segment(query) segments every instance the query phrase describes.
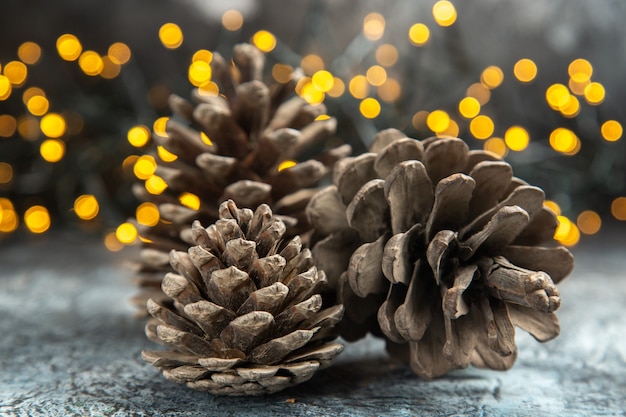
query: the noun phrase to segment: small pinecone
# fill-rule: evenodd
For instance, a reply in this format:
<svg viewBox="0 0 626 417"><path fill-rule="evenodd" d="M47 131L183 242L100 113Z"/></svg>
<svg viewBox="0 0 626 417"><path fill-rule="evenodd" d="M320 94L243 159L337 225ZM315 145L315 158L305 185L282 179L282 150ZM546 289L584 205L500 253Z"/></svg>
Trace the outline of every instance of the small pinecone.
<svg viewBox="0 0 626 417"><path fill-rule="evenodd" d="M149 299L148 309L153 318L145 325L148 338L169 348L165 351L142 351L143 359L162 370L167 379L218 395L257 395L275 392L308 380L316 370L326 367L343 349L343 345L329 341L337 337L335 325L343 316L343 308L340 304L322 310L322 298L318 293L326 284L325 274L314 266L310 251L303 249L298 235L283 244L282 239L286 228L282 220L274 216L266 204L259 206L254 213L248 209L239 209L231 199L220 206L219 221L205 229L196 221L191 228L195 244L187 252L171 251L171 266L179 273L167 273L161 289L174 300L172 309Z"/></svg>
<svg viewBox="0 0 626 417"><path fill-rule="evenodd" d="M543 206L544 192L513 176L511 166L494 155L481 151L470 151L462 140L455 138L432 138L421 141L408 138L396 129L381 131L374 139L368 153L340 161L335 168L334 184L320 191L311 201L307 210L318 240L312 250L318 266L326 272L330 284L335 287L346 310L341 327L342 336L350 341L369 332L386 336L390 353L409 361L414 372L425 379L439 376L453 369L472 365L497 369L510 369L516 358L515 325L526 331L542 342L558 336L559 327L555 312L561 301L555 285L572 271L573 259L569 251L555 242L553 236L557 223L554 213Z"/></svg>
<svg viewBox="0 0 626 417"><path fill-rule="evenodd" d="M219 203L231 199L241 207L256 207L263 203L268 204L276 215L282 216L287 226L287 237L298 235L305 239L310 228L305 213L305 207L315 191L319 181L326 175L337 160L351 153L350 146L346 145L330 149L308 160L303 156L334 133L337 120L330 118L315 120L326 112L324 105L311 105L293 93L299 72L294 73L293 80L285 84L275 83L269 86L261 81L265 58L262 52L250 44L239 44L234 47L232 62L215 53L211 63L213 78L220 87L220 96L203 95L197 89L193 94L195 105L173 94L169 100L174 116L166 125L167 137L155 136L153 142L179 157L174 162L163 162L153 153L158 163L156 175L164 179L168 187L161 195L150 194L142 184L136 184L133 191L139 200L157 204L161 220L155 227L137 225L145 249L141 252L138 268L138 285L144 289L133 301L142 309L148 297L159 297L161 279L164 272L170 271L168 253L172 249L185 249L191 241L189 226L194 219L206 224L217 221ZM193 193L200 198L200 208L196 210L182 205L179 200L182 193ZM290 168L278 171L281 161L305 159ZM201 131L209 138L212 145L202 140Z"/></svg>

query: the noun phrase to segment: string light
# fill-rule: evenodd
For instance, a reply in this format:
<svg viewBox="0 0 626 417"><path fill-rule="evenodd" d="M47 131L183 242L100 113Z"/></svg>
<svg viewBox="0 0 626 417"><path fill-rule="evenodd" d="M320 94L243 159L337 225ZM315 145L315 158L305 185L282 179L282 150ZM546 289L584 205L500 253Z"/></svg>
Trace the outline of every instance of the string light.
<svg viewBox="0 0 626 417"><path fill-rule="evenodd" d="M311 75L315 73L324 69L325 67L323 59L319 55L313 54L308 54L301 59L300 66L306 75Z"/></svg>
<svg viewBox="0 0 626 417"><path fill-rule="evenodd" d="M286 160L282 162L281 162L278 167L277 170L279 172L283 171L292 167L296 165L297 163L296 161L292 160Z"/></svg>
<svg viewBox="0 0 626 417"><path fill-rule="evenodd" d="M342 96L345 91L345 86L344 82L340 78L334 77L333 82L333 87L329 90L327 94L332 97L336 98Z"/></svg>
<svg viewBox="0 0 626 417"><path fill-rule="evenodd" d="M366 118L371 119L376 118L380 114L381 110L381 106L379 102L375 99L370 97L364 99L360 102L359 109L362 115Z"/></svg>
<svg viewBox="0 0 626 417"><path fill-rule="evenodd" d="M514 75L519 81L524 83L528 83L532 82L535 78L537 74L537 67L534 61L530 59L524 58L517 61L514 65L514 70L513 68Z"/></svg>
<svg viewBox="0 0 626 417"><path fill-rule="evenodd" d="M131 56L131 51L129 47L124 43L120 42L116 42L109 46L108 51L108 56L111 61L119 65L124 65L130 60Z"/></svg>
<svg viewBox="0 0 626 417"><path fill-rule="evenodd" d="M385 67L390 67L396 64L398 60L398 50L394 45L390 44L382 44L376 49L375 56L376 61L381 65Z"/></svg>
<svg viewBox="0 0 626 417"><path fill-rule="evenodd" d="M85 220L92 220L98 215L99 211L99 204L95 196L86 194L78 197L74 202L74 210L76 214L80 219Z"/></svg>
<svg viewBox="0 0 626 417"><path fill-rule="evenodd" d="M222 24L226 30L231 31L236 31L240 29L243 25L243 18L242 14L237 10L231 9L223 13L221 20Z"/></svg>
<svg viewBox="0 0 626 417"><path fill-rule="evenodd" d="M450 123L450 118L447 112L440 110L435 110L427 115L426 120L426 124L429 129L436 133L440 133L446 130Z"/></svg>
<svg viewBox="0 0 626 417"><path fill-rule="evenodd" d="M445 27L452 26L450 25L454 24L457 18L457 12L453 4L449 1L445 0L441 0L434 4L432 9L432 13L435 20L440 26Z"/></svg>
<svg viewBox="0 0 626 417"><path fill-rule="evenodd" d="M272 51L276 46L277 42L275 36L271 33L265 30L260 30L253 35L252 40L253 44L262 51L267 53Z"/></svg>
<svg viewBox="0 0 626 417"><path fill-rule="evenodd" d="M369 68L366 72L366 78L369 83L374 86L380 86L384 84L387 79L387 72L383 67L378 65L374 65Z"/></svg>
<svg viewBox="0 0 626 417"><path fill-rule="evenodd" d="M162 137L167 137L166 127L169 120L169 117L161 117L157 119L156 119L153 124L153 129L154 133Z"/></svg>
<svg viewBox="0 0 626 417"><path fill-rule="evenodd" d="M593 235L599 232L602 222L600 216L595 211L589 210L581 212L577 218L577 225L580 231L584 234L589 235Z"/></svg>
<svg viewBox="0 0 626 417"><path fill-rule="evenodd" d="M383 36L385 29L385 19L380 13L372 12L365 16L363 23L363 33L366 38L373 41L379 40Z"/></svg>
<svg viewBox="0 0 626 417"><path fill-rule="evenodd" d="M481 83L486 87L490 89L494 89L498 87L503 81L504 77L503 71L497 66L489 66L483 70L480 77Z"/></svg>
<svg viewBox="0 0 626 417"><path fill-rule="evenodd" d="M208 62L201 60L197 60L192 62L188 70L188 78L191 84L198 87L207 83L211 80L212 72L211 66Z"/></svg>
<svg viewBox="0 0 626 417"><path fill-rule="evenodd" d="M618 121L614 120L608 120L603 123L601 127L601 132L602 136L605 140L609 142L613 142L617 141L622 137L623 131L622 125Z"/></svg>
<svg viewBox="0 0 626 417"><path fill-rule="evenodd" d="M626 197L622 196L614 199L611 204L611 212L614 217L618 220L626 221Z"/></svg>
<svg viewBox="0 0 626 417"><path fill-rule="evenodd" d="M182 31L178 25L170 22L171 23L166 23L160 27L159 32L159 38L162 43L166 48L171 49L175 49L181 46L183 42L184 37Z"/></svg>
<svg viewBox="0 0 626 417"><path fill-rule="evenodd" d="M43 206L39 205L35 205L26 210L24 217L24 222L29 231L33 233L38 234L46 232L49 228L51 224L50 217L48 210Z"/></svg>
<svg viewBox="0 0 626 417"><path fill-rule="evenodd" d="M35 116L42 116L48 111L49 107L49 102L47 98L43 96L39 95L35 95L28 100L26 105L29 112Z"/></svg>
<svg viewBox="0 0 626 417"><path fill-rule="evenodd" d="M63 141L56 139L47 139L41 143L40 148L40 154L44 160L48 162L53 163L60 161L64 157L65 153L65 144Z"/></svg>
<svg viewBox="0 0 626 417"><path fill-rule="evenodd" d="M13 167L8 163L4 162L0 162L0 185L3 185L10 184L13 178Z"/></svg>
<svg viewBox="0 0 626 417"><path fill-rule="evenodd" d="M426 25L422 23L416 23L411 26L409 30L408 36L411 43L416 46L421 46L425 45L428 41L430 37L430 31Z"/></svg>
<svg viewBox="0 0 626 417"><path fill-rule="evenodd" d="M523 127L519 126L513 126L506 130L504 137L505 142L508 148L514 151L522 151L527 148L530 141L530 138L528 133Z"/></svg>
<svg viewBox="0 0 626 417"><path fill-rule="evenodd" d="M13 116L4 114L6 115L0 115L0 137L8 138L14 135L14 134L17 129L17 121Z"/></svg>
<svg viewBox="0 0 626 417"><path fill-rule="evenodd" d="M575 246L578 242L580 238L580 234L577 226L573 223L565 216L559 215L557 217L558 225L554 235L554 239L558 241L565 246Z"/></svg>
<svg viewBox="0 0 626 417"><path fill-rule="evenodd" d="M43 117L40 122L40 127L41 131L45 135L50 138L58 138L64 135L67 127L65 119L60 114L54 113L49 113Z"/></svg>
<svg viewBox="0 0 626 417"><path fill-rule="evenodd" d="M459 113L464 117L469 119L473 118L479 114L481 107L480 103L476 98L472 97L464 97L459 103Z"/></svg>
<svg viewBox="0 0 626 417"><path fill-rule="evenodd" d="M92 76L96 76L100 74L104 68L104 63L102 58L99 54L94 51L87 50L81 54L78 60L81 70L87 75Z"/></svg>
<svg viewBox="0 0 626 417"><path fill-rule="evenodd" d="M377 88L377 93L381 100L390 103L395 102L400 97L401 93L401 85L396 79L392 78L387 78L384 84L383 84Z"/></svg>
<svg viewBox="0 0 626 417"><path fill-rule="evenodd" d="M148 202L144 202L137 207L136 212L136 219L139 224L150 227L154 227L159 223L160 219L160 213L158 208L155 203Z"/></svg>
<svg viewBox="0 0 626 417"><path fill-rule="evenodd" d="M486 151L491 152L502 158L508 154L508 148L505 142L502 138L493 137L486 140L482 148Z"/></svg>
<svg viewBox="0 0 626 417"><path fill-rule="evenodd" d="M327 92L331 90L333 86L334 82L334 78L332 74L328 71L324 70L319 70L312 75L311 80L312 85L319 91L323 92Z"/></svg>
<svg viewBox="0 0 626 417"><path fill-rule="evenodd" d="M470 123L470 131L473 136L478 139L486 139L490 137L494 131L494 124L491 118L485 115L480 115L472 119Z"/></svg>
<svg viewBox="0 0 626 417"><path fill-rule="evenodd" d="M363 99L367 97L370 91L370 86L367 79L364 75L357 75L350 80L348 88L353 97L359 99Z"/></svg>
<svg viewBox="0 0 626 417"><path fill-rule="evenodd" d="M275 63L272 68L272 77L278 82L283 84L289 82L292 78L292 76L294 69L292 66L279 63Z"/></svg>
<svg viewBox="0 0 626 417"><path fill-rule="evenodd" d="M31 65L37 64L41 56L41 47L37 43L28 41L21 44L18 48L18 56L20 60L26 64Z"/></svg>
<svg viewBox="0 0 626 417"><path fill-rule="evenodd" d="M67 61L74 61L78 59L81 54L82 50L82 46L80 42L77 37L71 34L65 34L60 36L57 40L56 45L59 56L63 59Z"/></svg>
<svg viewBox="0 0 626 417"><path fill-rule="evenodd" d="M182 193L179 197L179 202L184 206L193 210L199 210L201 203L199 197L193 193L185 192L186 193Z"/></svg>
<svg viewBox="0 0 626 417"><path fill-rule="evenodd" d="M135 242L138 236L137 228L131 223L126 222L119 225L116 230L115 235L120 242L124 244L131 244Z"/></svg>
<svg viewBox="0 0 626 417"><path fill-rule="evenodd" d="M127 134L127 138L130 144L135 147L139 148L145 146L149 142L151 134L149 129L143 125L138 125L133 127L129 130Z"/></svg>
<svg viewBox="0 0 626 417"><path fill-rule="evenodd" d="M605 96L605 89L603 85L598 82L590 82L584 89L584 95L585 99L589 104L593 105L597 105L601 104L604 100Z"/></svg>
<svg viewBox="0 0 626 417"><path fill-rule="evenodd" d="M135 163L133 168L133 172L138 179L145 180L149 179L155 172L157 168L157 164L155 158L150 155L144 155L139 157Z"/></svg>

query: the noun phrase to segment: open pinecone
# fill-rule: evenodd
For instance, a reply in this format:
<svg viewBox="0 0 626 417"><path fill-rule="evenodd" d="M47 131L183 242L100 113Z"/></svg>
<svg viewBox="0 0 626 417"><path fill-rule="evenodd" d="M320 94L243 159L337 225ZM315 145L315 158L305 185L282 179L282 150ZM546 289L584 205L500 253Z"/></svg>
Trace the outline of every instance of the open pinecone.
<svg viewBox="0 0 626 417"><path fill-rule="evenodd" d="M337 305L323 309L320 293L326 283L325 273L314 266L309 249L303 249L298 235L285 243L281 241L287 227L264 203L254 211L239 208L230 200L220 205L218 222L204 229L197 220L193 223L192 232L195 243L186 252L174 251L170 252L171 264L178 274L168 272L161 287L166 295L174 300L174 307L170 308L150 299L147 307L153 318L146 324L146 334L152 340L168 347L167 351L142 351L143 359L162 370L165 377L193 388L219 395L257 395L276 392L309 379L316 370L326 367L344 349L341 344L330 342L338 333L334 327L343 315L343 306Z"/></svg>
<svg viewBox="0 0 626 417"><path fill-rule="evenodd" d="M193 94L195 105L175 95L170 96L170 106L175 116L166 124L167 137L154 135L154 144L162 147L179 158L172 162L164 162L154 155L158 163L156 174L167 182L167 188L162 194L152 194L141 184L136 184L133 191L139 200L156 204L160 213L160 221L153 227L138 225L144 248L141 253L138 268L139 286L145 288L133 301L142 309L148 297L159 297L161 279L164 272L170 271L168 253L170 249L184 250L191 241L189 224L194 220L200 220L204 225L217 220L219 204L229 198L242 207L255 207L265 202L287 223L287 237L299 234L305 239L309 226L304 210L317 185L338 159L352 152L348 145L333 148L279 172L278 167L284 161L298 161L335 131L336 120L328 117L317 118L326 112L324 105L311 105L294 94L294 86L299 76L296 70L290 83L269 85L261 81L265 58L262 52L250 44L239 44L234 47L232 64L215 52L211 64L213 78L220 87L220 96L203 95L198 89ZM192 193L200 199L198 210L181 205L180 198L183 193ZM203 140L203 133L210 141Z"/></svg>
<svg viewBox="0 0 626 417"><path fill-rule="evenodd" d="M319 240L312 250L318 266L325 271L346 309L341 335L350 340L363 336L368 331L385 334L390 353L408 358L413 369L420 377L431 378L470 364L497 369L509 369L516 359L515 326L527 331L541 342L558 336L560 326L554 313L561 301L556 286L573 268L573 258L567 249L554 243L553 237L557 222L555 214L543 206L544 192L513 176L511 166L494 155L481 151L470 151L462 140L455 138L430 138L423 141L407 138L398 130L390 129L377 134L370 147L370 152L337 162L332 185L319 192L310 202L307 211Z"/></svg>

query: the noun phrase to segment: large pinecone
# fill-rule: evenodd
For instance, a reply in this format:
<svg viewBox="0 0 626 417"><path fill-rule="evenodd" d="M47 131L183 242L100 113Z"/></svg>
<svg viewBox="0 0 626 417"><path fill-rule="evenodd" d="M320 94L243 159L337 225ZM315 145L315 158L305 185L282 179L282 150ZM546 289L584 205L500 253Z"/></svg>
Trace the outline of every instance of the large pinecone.
<svg viewBox="0 0 626 417"><path fill-rule="evenodd" d="M220 220L205 229L196 221L191 228L196 245L189 248L187 252L171 251L171 265L179 274L167 273L161 288L174 302L174 308L169 308L150 299L147 307L153 318L146 324L146 333L150 339L168 347L168 351L143 351L142 358L162 370L165 377L193 388L221 395L256 395L274 392L308 380L316 370L326 367L343 349L342 345L330 341L338 335L334 327L344 314L340 304L322 310L322 298L318 293L326 284L325 274L314 266L309 249L303 249L298 236L285 243L281 240L286 228L282 220L274 216L266 204L259 206L254 213L248 209L239 209L231 199L220 206Z"/></svg>
<svg viewBox="0 0 626 417"><path fill-rule="evenodd" d="M561 301L556 286L573 268L573 258L568 250L554 242L553 237L557 222L555 214L543 206L544 192L513 176L511 166L494 155L481 151L470 151L462 140L455 138L432 138L421 141L408 138L396 129L381 131L374 139L368 153L340 161L335 168L334 184L321 191L311 201L307 210L319 241L313 248L314 257L338 293L346 309L341 335L351 341L369 332L386 335L389 351L409 360L413 370L421 377L431 378L470 364L497 369L509 369L516 359L515 326L527 331L541 342L559 335L559 327L555 312Z"/></svg>
<svg viewBox="0 0 626 417"><path fill-rule="evenodd" d="M168 189L157 195L149 193L142 184L136 184L133 191L140 200L154 203L158 206L161 220L156 226L150 227L138 225L144 248L141 253L138 268L139 285L145 289L133 301L143 309L148 297L159 297L159 286L164 272L170 271L168 253L170 249L184 250L190 242L190 225L193 220L200 220L204 225L217 220L219 203L231 199L240 206L253 208L263 203L268 204L277 215L282 215L287 225L287 236L301 235L304 239L310 227L304 211L319 182L339 158L346 156L352 151L348 145L337 147L318 154L312 159L305 159L307 154L335 131L336 120L331 118L315 119L326 112L324 105L311 105L294 94L294 84L298 77L297 70L291 82L269 86L261 81L265 58L262 52L250 44L240 44L234 47L232 64L215 52L211 63L213 78L220 87L220 96L203 95L197 89L193 95L195 105L175 95L170 96L170 106L174 114L167 124L167 137L155 135L154 142L179 157L174 162L164 162L154 155L159 164L155 174L165 180ZM198 210L183 206L179 200L182 193L192 193L199 197L200 205ZM278 172L278 165L285 160L293 161L302 160L296 165ZM201 132L207 135L212 144L202 140Z"/></svg>

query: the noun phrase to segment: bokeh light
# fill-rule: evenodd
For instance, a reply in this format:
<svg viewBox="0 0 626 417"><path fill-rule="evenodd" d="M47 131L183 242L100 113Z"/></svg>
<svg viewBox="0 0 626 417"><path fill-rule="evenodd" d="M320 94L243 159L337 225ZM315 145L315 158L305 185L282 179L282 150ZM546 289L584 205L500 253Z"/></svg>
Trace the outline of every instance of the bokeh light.
<svg viewBox="0 0 626 417"><path fill-rule="evenodd" d="M385 29L385 19L380 13L372 12L365 16L363 23L363 33L366 38L373 41L379 40L383 36Z"/></svg>
<svg viewBox="0 0 626 417"><path fill-rule="evenodd" d="M537 74L537 66L533 60L526 58L524 58L517 61L514 65L513 71L515 76L519 81L524 83L528 83L532 82L535 78Z"/></svg>
<svg viewBox="0 0 626 417"><path fill-rule="evenodd" d="M30 113L35 116L43 116L48 111L49 107L49 101L45 96L37 95L30 98L27 103L27 108Z"/></svg>
<svg viewBox="0 0 626 417"><path fill-rule="evenodd" d="M130 144L135 147L139 148L144 146L150 141L151 133L147 126L142 125L138 125L133 127L129 130L127 134L127 138Z"/></svg>
<svg viewBox="0 0 626 417"><path fill-rule="evenodd" d="M394 45L390 44L382 44L376 49L375 56L376 61L381 65L385 67L390 67L394 65L398 60L399 55L397 49Z"/></svg>
<svg viewBox="0 0 626 417"><path fill-rule="evenodd" d="M9 199L5 198L0 198L0 233L12 233L17 229L19 222L17 214L14 209L13 203Z"/></svg>
<svg viewBox="0 0 626 417"><path fill-rule="evenodd" d="M18 118L17 123L17 130L21 137L25 139L30 141L35 140L39 138L41 132L40 127L40 122L37 118L27 115L23 115Z"/></svg>
<svg viewBox="0 0 626 417"><path fill-rule="evenodd" d="M577 225L580 231L584 234L589 235L593 235L599 232L602 224L601 218L597 212L590 210L582 211L577 218Z"/></svg>
<svg viewBox="0 0 626 417"><path fill-rule="evenodd" d="M618 121L614 120L607 120L602 124L601 128L601 132L602 136L605 140L609 142L613 142L617 141L622 137L623 131L622 125Z"/></svg>
<svg viewBox="0 0 626 417"><path fill-rule="evenodd" d="M102 58L99 54L94 51L87 50L80 55L79 60L79 65L82 71L87 75L92 76L96 76L100 74L104 68L104 63Z"/></svg>
<svg viewBox="0 0 626 417"><path fill-rule="evenodd" d="M555 83L548 87L545 97L547 102L552 109L557 111L567 105L570 95L568 88L564 85L559 83Z"/></svg>
<svg viewBox="0 0 626 417"><path fill-rule="evenodd" d="M163 193L168 187L166 182L160 176L156 175L151 175L145 182L145 187L147 191L151 194L155 195L159 195Z"/></svg>
<svg viewBox="0 0 626 417"><path fill-rule="evenodd" d="M590 62L583 58L577 58L571 62L568 66L568 75L574 80L578 82L583 82L590 79L593 73L593 68Z"/></svg>
<svg viewBox="0 0 626 417"><path fill-rule="evenodd" d="M430 30L425 24L421 23L416 23L411 26L408 33L408 36L411 43L416 46L422 46L427 43L430 37Z"/></svg>
<svg viewBox="0 0 626 417"><path fill-rule="evenodd" d="M598 82L590 82L584 89L584 95L585 99L589 104L593 105L597 105L601 104L604 100L605 96L605 89L603 85Z"/></svg>
<svg viewBox="0 0 626 417"><path fill-rule="evenodd" d="M66 131L67 126L64 117L59 114L55 113L48 113L42 118L40 122L40 126L41 132L45 135L50 138L58 138L64 135Z"/></svg>
<svg viewBox="0 0 626 417"><path fill-rule="evenodd" d="M369 83L374 86L380 86L384 84L387 79L387 72L383 67L378 65L374 65L369 68L366 72L366 78Z"/></svg>
<svg viewBox="0 0 626 417"><path fill-rule="evenodd" d="M138 236L137 228L131 223L126 222L119 225L116 230L115 235L120 242L124 244L131 244L135 242Z"/></svg>
<svg viewBox="0 0 626 417"><path fill-rule="evenodd" d="M130 60L131 56L131 51L129 47L124 43L120 42L116 42L109 46L108 51L108 56L110 60L119 65L124 65Z"/></svg>
<svg viewBox="0 0 626 417"><path fill-rule="evenodd" d="M0 137L8 138L14 135L17 129L17 122L15 118L10 115L4 114L0 116Z"/></svg>
<svg viewBox="0 0 626 417"><path fill-rule="evenodd" d="M551 200L544 200L543 206L549 208L553 213L557 215L561 215L562 212L560 206L555 201Z"/></svg>
<svg viewBox="0 0 626 417"><path fill-rule="evenodd" d="M144 202L139 205L136 209L136 219L139 224L150 227L156 226L160 220L160 213L158 208L156 204L149 202Z"/></svg>
<svg viewBox="0 0 626 417"><path fill-rule="evenodd" d="M286 83L290 81L292 77L294 69L292 66L279 63L275 63L272 68L272 76L277 82L282 83Z"/></svg>
<svg viewBox="0 0 626 417"><path fill-rule="evenodd" d="M309 54L304 56L301 60L300 66L306 75L312 75L318 71L322 71L325 67L323 59L319 55L313 54Z"/></svg>
<svg viewBox="0 0 626 417"><path fill-rule="evenodd" d="M491 96L491 91L480 83L474 83L468 87L466 91L466 97L472 97L478 100L479 104L482 106L486 105L489 101Z"/></svg>
<svg viewBox="0 0 626 417"><path fill-rule="evenodd" d="M577 226L566 217L561 215L557 216L558 225L554 235L554 239L561 243L562 245L567 246L575 246L578 242L580 238L580 233Z"/></svg>
<svg viewBox="0 0 626 417"><path fill-rule="evenodd" d="M386 102L391 103L397 100L400 96L402 91L401 86L399 81L393 78L387 78L385 82L381 86L377 87L377 93L380 99Z"/></svg>
<svg viewBox="0 0 626 417"><path fill-rule="evenodd" d="M200 199L197 195L194 194L189 192L185 192L180 195L178 199L181 204L182 205L193 210L199 210L201 204Z"/></svg>
<svg viewBox="0 0 626 417"><path fill-rule="evenodd" d="M184 37L182 31L178 25L174 23L166 23L160 27L159 32L159 38L162 43L166 48L171 49L175 49L181 46L183 42Z"/></svg>
<svg viewBox="0 0 626 417"><path fill-rule="evenodd" d="M67 61L74 61L80 57L82 50L82 46L80 42L77 37L71 34L65 34L60 36L57 40L56 45L59 56L63 59Z"/></svg>
<svg viewBox="0 0 626 417"><path fill-rule="evenodd" d="M359 109L362 115L367 118L370 119L376 118L380 113L381 111L381 105L376 99L369 97L362 100L359 106Z"/></svg>
<svg viewBox="0 0 626 417"><path fill-rule="evenodd" d="M153 124L153 129L154 133L158 135L163 137L167 137L166 127L169 120L169 117L161 117L157 119L156 119Z"/></svg>
<svg viewBox="0 0 626 417"><path fill-rule="evenodd" d="M478 115L480 111L481 107L480 103L476 98L472 97L464 97L459 103L458 109L460 114L464 117L470 119Z"/></svg>
<svg viewBox="0 0 626 417"><path fill-rule="evenodd" d="M178 156L171 152L161 145L157 145L157 154L162 161L165 162L172 162L179 158L178 157Z"/></svg>
<svg viewBox="0 0 626 417"><path fill-rule="evenodd" d="M493 120L489 117L485 115L479 115L471 120L470 125L470 131L473 136L478 139L487 139L493 134L494 130L494 124Z"/></svg>
<svg viewBox="0 0 626 417"><path fill-rule="evenodd" d="M4 162L0 162L0 185L10 184L13 178L13 166L8 163Z"/></svg>
<svg viewBox="0 0 626 417"><path fill-rule="evenodd" d="M486 151L491 152L502 158L506 156L508 152L508 148L505 142L502 138L493 137L486 140L482 148Z"/></svg>
<svg viewBox="0 0 626 417"><path fill-rule="evenodd" d="M29 231L36 234L44 233L50 228L51 222L49 213L46 207L40 205L36 205L27 209L24 215L24 222Z"/></svg>
<svg viewBox="0 0 626 417"><path fill-rule="evenodd" d="M333 81L333 87L329 90L327 94L332 97L336 98L342 96L345 91L345 83L339 78L335 77Z"/></svg>
<svg viewBox="0 0 626 417"><path fill-rule="evenodd" d="M279 172L290 168L296 165L297 163L296 161L292 160L286 160L282 162L281 162L278 167L277 170Z"/></svg>
<svg viewBox="0 0 626 417"><path fill-rule="evenodd" d="M259 49L264 52L271 52L275 48L277 43L274 35L268 31L264 30L260 30L255 33L252 38L252 43Z"/></svg>
<svg viewBox="0 0 626 417"><path fill-rule="evenodd" d="M153 156L149 155L143 155L136 160L133 168L133 172L138 179L145 180L149 179L155 173L157 166L156 160Z"/></svg>
<svg viewBox="0 0 626 417"><path fill-rule="evenodd" d="M334 82L334 78L332 74L328 71L324 70L321 70L314 73L311 78L311 82L314 87L318 90L322 92L327 92L333 88Z"/></svg>
<svg viewBox="0 0 626 417"><path fill-rule="evenodd" d="M450 123L450 118L447 112L440 110L436 110L429 113L426 119L426 124L430 130L436 133L440 133L445 131L448 127Z"/></svg>
<svg viewBox="0 0 626 417"><path fill-rule="evenodd" d="M201 60L197 60L192 62L188 70L188 78L191 84L197 87L201 86L207 83L211 80L212 72L211 66L208 62Z"/></svg>
<svg viewBox="0 0 626 417"><path fill-rule="evenodd" d="M26 64L31 65L37 64L41 56L41 47L37 43L28 41L21 44L18 49L18 56L20 60Z"/></svg>
<svg viewBox="0 0 626 417"><path fill-rule="evenodd" d="M74 210L76 214L80 219L85 220L92 220L98 215L99 211L99 204L95 196L90 194L82 195L75 199L74 204Z"/></svg>
<svg viewBox="0 0 626 417"><path fill-rule="evenodd" d="M109 56L103 56L102 59L102 69L99 74L102 78L107 79L113 79L119 75L121 71L121 65L116 62Z"/></svg>
<svg viewBox="0 0 626 417"><path fill-rule="evenodd" d="M626 221L626 197L623 196L616 198L612 201L611 206L611 213L615 218L619 220Z"/></svg>
<svg viewBox="0 0 626 417"><path fill-rule="evenodd" d="M19 61L9 61L4 67L3 72L4 76L8 79L13 86L21 86L26 80L28 74L28 70L25 64Z"/></svg>
<svg viewBox="0 0 626 417"><path fill-rule="evenodd" d="M505 131L504 138L505 142L508 148L514 151L522 151L527 148L530 141L529 133L523 127L519 126L512 126Z"/></svg>
<svg viewBox="0 0 626 417"><path fill-rule="evenodd" d="M48 162L53 163L60 161L64 157L65 153L65 143L58 139L47 139L42 142L40 146L40 154L44 160Z"/></svg>
<svg viewBox="0 0 626 417"><path fill-rule="evenodd" d="M501 85L504 78L504 74L502 70L497 66L492 65L485 68L481 74L480 79L482 84L486 87L490 89L494 89Z"/></svg>
<svg viewBox="0 0 626 417"><path fill-rule="evenodd" d="M104 237L103 242L108 251L115 252L121 251L124 247L124 246L117 238L115 234L115 232L108 232Z"/></svg>
<svg viewBox="0 0 626 417"><path fill-rule="evenodd" d="M432 12L434 18L437 23L441 26L446 27L450 26L456 22L457 16L457 12L454 6L450 1L445 0L441 0L433 5Z"/></svg>
<svg viewBox="0 0 626 417"><path fill-rule="evenodd" d="M240 29L243 25L243 20L244 22L243 16L239 10L231 9L223 13L221 20L222 24L226 30L231 31L236 31Z"/></svg>
<svg viewBox="0 0 626 417"><path fill-rule="evenodd" d="M553 130L550 135L549 140L550 145L555 151L560 152L565 154L569 154L573 152L577 148L579 140L575 133L571 130L564 128L560 127Z"/></svg>
<svg viewBox="0 0 626 417"><path fill-rule="evenodd" d="M367 97L370 91L370 86L367 79L364 75L357 75L351 79L348 86L349 90L353 97L359 99L363 99Z"/></svg>

